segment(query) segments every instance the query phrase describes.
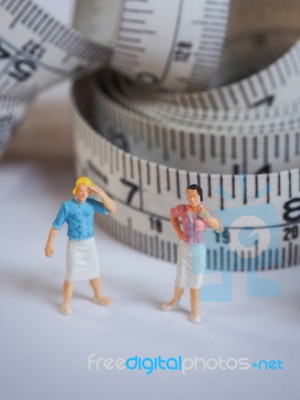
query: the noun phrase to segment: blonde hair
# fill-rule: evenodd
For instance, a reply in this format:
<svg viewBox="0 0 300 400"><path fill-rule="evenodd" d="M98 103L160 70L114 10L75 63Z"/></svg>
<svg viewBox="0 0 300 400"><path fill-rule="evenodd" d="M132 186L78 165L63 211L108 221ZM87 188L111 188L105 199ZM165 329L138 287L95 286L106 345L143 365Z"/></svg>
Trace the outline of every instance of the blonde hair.
<svg viewBox="0 0 300 400"><path fill-rule="evenodd" d="M75 186L72 192L74 196L75 195L76 195L79 185L93 186L94 184L88 177L82 176L83 177L79 177L76 181Z"/></svg>

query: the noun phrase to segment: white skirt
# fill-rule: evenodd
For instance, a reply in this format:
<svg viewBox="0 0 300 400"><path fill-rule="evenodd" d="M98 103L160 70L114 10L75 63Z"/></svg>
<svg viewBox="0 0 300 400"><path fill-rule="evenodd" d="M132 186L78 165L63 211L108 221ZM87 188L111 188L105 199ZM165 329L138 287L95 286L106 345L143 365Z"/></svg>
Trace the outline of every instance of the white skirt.
<svg viewBox="0 0 300 400"><path fill-rule="evenodd" d="M192 244L180 241L178 248L178 252L177 271L175 282L176 287L181 288L186 288L197 289L201 287L206 268L206 247L204 243L196 244Z"/></svg>
<svg viewBox="0 0 300 400"><path fill-rule="evenodd" d="M74 281L83 280L87 280L96 278L100 276L100 270L96 246L95 237L83 240L69 240L67 246L67 252L66 257L67 263L66 270L66 280L70 282Z"/></svg>

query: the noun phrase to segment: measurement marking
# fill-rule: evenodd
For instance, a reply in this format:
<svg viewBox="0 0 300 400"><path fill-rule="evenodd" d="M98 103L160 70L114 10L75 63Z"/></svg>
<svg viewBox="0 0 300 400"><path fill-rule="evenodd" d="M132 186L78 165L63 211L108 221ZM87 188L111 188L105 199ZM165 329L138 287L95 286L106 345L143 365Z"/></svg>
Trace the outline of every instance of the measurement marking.
<svg viewBox="0 0 300 400"><path fill-rule="evenodd" d="M269 143L268 136L265 136L263 142L263 151L264 163L265 165L268 164L268 153Z"/></svg>
<svg viewBox="0 0 300 400"><path fill-rule="evenodd" d="M244 100L246 107L249 108L251 103L250 102L250 101L245 88L245 86L244 88L245 82L242 81L238 86L240 90L240 92Z"/></svg>
<svg viewBox="0 0 300 400"><path fill-rule="evenodd" d="M225 142L225 138L222 134L221 139L220 145L221 149L221 158L220 160L222 164L226 164L226 153Z"/></svg>
<svg viewBox="0 0 300 400"><path fill-rule="evenodd" d="M146 21L141 19L136 19L124 18L124 16L121 20L123 24L123 22L126 23L141 24L145 24Z"/></svg>
<svg viewBox="0 0 300 400"><path fill-rule="evenodd" d="M215 139L215 136L213 135L211 136L210 137L210 154L212 158L215 158L216 156Z"/></svg>
<svg viewBox="0 0 300 400"><path fill-rule="evenodd" d="M279 172L277 175L277 195L280 196L281 194L281 176Z"/></svg>
<svg viewBox="0 0 300 400"><path fill-rule="evenodd" d="M157 193L159 194L161 193L161 189L160 174L159 166L157 163L156 169L156 173Z"/></svg>
<svg viewBox="0 0 300 400"><path fill-rule="evenodd" d="M211 191L211 176L209 173L207 177L208 193L208 197L211 197L212 192Z"/></svg>
<svg viewBox="0 0 300 400"><path fill-rule="evenodd" d="M167 140L167 132L165 128L163 128L162 131L162 143L163 157L164 161L168 161L169 159L169 148Z"/></svg>
<svg viewBox="0 0 300 400"><path fill-rule="evenodd" d="M119 48L125 50L130 50L142 53L146 51L146 48L144 47L135 46L123 44L121 43L117 43L116 47L117 49Z"/></svg>
<svg viewBox="0 0 300 400"><path fill-rule="evenodd" d="M170 132L171 140L171 149L174 153L175 152L177 151L176 138L175 132L172 128Z"/></svg>
<svg viewBox="0 0 300 400"><path fill-rule="evenodd" d="M149 14L153 14L153 10L147 9L142 9L128 8L124 8L124 12L132 13Z"/></svg>
<svg viewBox="0 0 300 400"><path fill-rule="evenodd" d="M177 195L178 199L181 199L180 187L180 183L179 170L176 170L176 179Z"/></svg>
<svg viewBox="0 0 300 400"><path fill-rule="evenodd" d="M139 38L135 38L123 36L119 35L118 38L119 41L130 42L136 43L140 43L141 41L141 39Z"/></svg>
<svg viewBox="0 0 300 400"><path fill-rule="evenodd" d="M294 47L290 53L290 58L292 66L294 70L294 74L295 72L296 74L300 72L299 68L299 64L297 58L295 54L295 50Z"/></svg>
<svg viewBox="0 0 300 400"><path fill-rule="evenodd" d="M243 173L247 173L247 162L248 154L247 141L247 137L243 137L242 140L242 150L243 158L242 162L243 168Z"/></svg>
<svg viewBox="0 0 300 400"><path fill-rule="evenodd" d="M201 187L201 178L199 173L197 173L197 185Z"/></svg>
<svg viewBox="0 0 300 400"><path fill-rule="evenodd" d="M150 165L148 161L146 165L147 177L147 184L150 185L151 183L151 178Z"/></svg>
<svg viewBox="0 0 300 400"><path fill-rule="evenodd" d="M287 76L291 76L293 75L290 64L289 63L290 59L289 57L285 57L282 59L282 63L285 69L286 73Z"/></svg>
<svg viewBox="0 0 300 400"><path fill-rule="evenodd" d="M238 101L236 96L234 92L234 88L230 86L228 89L228 92L235 107L236 106L238 105Z"/></svg>
<svg viewBox="0 0 300 400"><path fill-rule="evenodd" d="M147 3L150 1L148 0L125 0L125 3L134 2Z"/></svg>
<svg viewBox="0 0 300 400"><path fill-rule="evenodd" d="M166 169L166 175L167 191L170 191L171 190L170 181L170 172L168 166Z"/></svg>
<svg viewBox="0 0 300 400"><path fill-rule="evenodd" d="M186 180L187 184L186 182L186 188L190 186L190 174L188 170L186 173Z"/></svg>
<svg viewBox="0 0 300 400"><path fill-rule="evenodd" d="M180 157L181 159L185 159L186 157L185 140L185 135L183 131L180 131L179 134L180 150Z"/></svg>
<svg viewBox="0 0 300 400"><path fill-rule="evenodd" d="M160 134L159 127L156 125L154 125L154 143L156 148L160 148L161 146L160 138Z"/></svg>
<svg viewBox="0 0 300 400"><path fill-rule="evenodd" d="M277 70L277 74L280 80L282 85L286 85L286 81L282 71L281 68L281 64L279 64L278 62L274 64L275 69Z"/></svg>
<svg viewBox="0 0 300 400"><path fill-rule="evenodd" d="M190 154L191 156L195 156L195 135L194 133L190 133L189 136L189 146Z"/></svg>
<svg viewBox="0 0 300 400"><path fill-rule="evenodd" d="M270 203L270 178L269 174L266 174L266 186L267 190L266 188L267 194L267 203Z"/></svg>
<svg viewBox="0 0 300 400"><path fill-rule="evenodd" d="M180 0L180 2L178 6L176 23L175 26L173 37L173 39L170 47L168 56L166 60L166 63L162 72L160 80L162 83L165 82L168 73L170 69L171 61L174 53L175 45L176 42L178 38L178 33L182 14L183 0Z"/></svg>
<svg viewBox="0 0 300 400"><path fill-rule="evenodd" d="M274 155L277 159L279 156L279 135L275 135L275 147Z"/></svg>
<svg viewBox="0 0 300 400"><path fill-rule="evenodd" d="M138 33L142 34L153 35L157 34L157 31L153 30L139 29L132 28L120 27L120 31L123 32L127 32Z"/></svg>
<svg viewBox="0 0 300 400"><path fill-rule="evenodd" d="M296 245L294 247L294 256L293 265L298 265L298 247L300 246Z"/></svg>
<svg viewBox="0 0 300 400"><path fill-rule="evenodd" d="M289 140L289 136L287 133L285 136L285 142L284 140L285 146L285 152L284 150L285 158L284 156L285 162L289 162L290 159L289 154L289 144L290 146Z"/></svg>

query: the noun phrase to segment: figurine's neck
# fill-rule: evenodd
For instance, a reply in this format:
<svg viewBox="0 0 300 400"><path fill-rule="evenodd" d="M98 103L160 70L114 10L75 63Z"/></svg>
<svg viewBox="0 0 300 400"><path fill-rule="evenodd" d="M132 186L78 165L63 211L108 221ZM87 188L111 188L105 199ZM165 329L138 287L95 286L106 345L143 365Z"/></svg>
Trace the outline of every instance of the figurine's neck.
<svg viewBox="0 0 300 400"><path fill-rule="evenodd" d="M200 212L202 209L203 208L201 203L193 206L192 205L188 205L188 209L193 212Z"/></svg>
<svg viewBox="0 0 300 400"><path fill-rule="evenodd" d="M76 197L74 197L75 201L79 203L79 204L83 204L87 201L85 200L80 200Z"/></svg>

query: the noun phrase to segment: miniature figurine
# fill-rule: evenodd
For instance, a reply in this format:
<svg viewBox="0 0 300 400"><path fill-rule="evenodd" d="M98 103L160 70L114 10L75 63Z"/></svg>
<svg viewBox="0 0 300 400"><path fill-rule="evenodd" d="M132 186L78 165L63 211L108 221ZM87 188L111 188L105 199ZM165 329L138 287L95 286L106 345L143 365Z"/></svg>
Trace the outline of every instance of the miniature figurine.
<svg viewBox="0 0 300 400"><path fill-rule="evenodd" d="M190 297L191 309L190 320L194 323L199 323L201 319L199 308L199 296L206 265L206 248L203 241L205 230L210 227L220 234L224 229L219 219L209 210L203 207L202 203L203 199L203 192L200 186L193 184L188 187L186 192L188 205L181 204L171 209L170 214L171 223L180 242L178 248L177 272L175 282L175 288L173 298L167 303L162 305L163 310L171 310L178 304L184 291L184 288L190 288ZM180 220L182 224L181 229Z"/></svg>
<svg viewBox="0 0 300 400"><path fill-rule="evenodd" d="M102 294L100 272L93 227L94 213L97 212L103 214L113 213L117 210L114 202L101 188L97 186L87 177L79 177L72 192L75 197L67 201L63 202L50 230L45 249L45 253L48 258L54 255L54 240L58 232L66 221L68 226L67 263L67 267L66 276L63 287L63 302L61 306L61 312L65 315L70 315L72 311L71 306L72 294L75 281L82 280L89 280L94 293L94 301L104 305L111 305L112 299ZM96 195L101 201L101 202L89 197L91 195Z"/></svg>

